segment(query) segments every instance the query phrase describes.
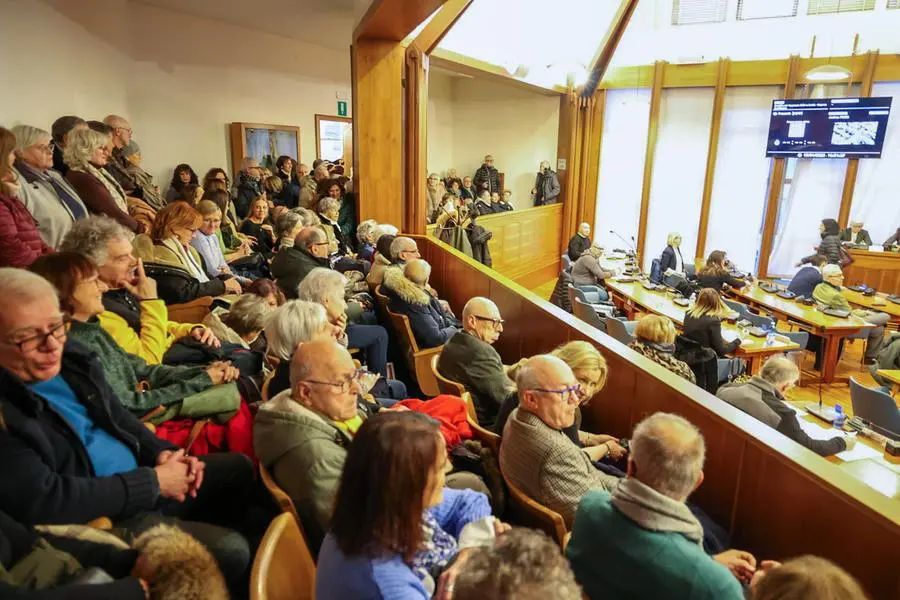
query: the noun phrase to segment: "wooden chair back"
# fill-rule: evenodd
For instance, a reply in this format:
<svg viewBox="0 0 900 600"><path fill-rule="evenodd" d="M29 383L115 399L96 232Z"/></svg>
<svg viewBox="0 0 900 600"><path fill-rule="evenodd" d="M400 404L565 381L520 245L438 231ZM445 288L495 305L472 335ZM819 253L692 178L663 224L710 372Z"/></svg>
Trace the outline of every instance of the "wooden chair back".
<svg viewBox="0 0 900 600"><path fill-rule="evenodd" d="M252 567L250 596L251 600L315 600L315 563L295 517L291 514L286 512L279 515L272 520L259 547Z"/></svg>
<svg viewBox="0 0 900 600"><path fill-rule="evenodd" d="M465 387L461 384L445 377L440 374L437 367L439 360L440 354L435 354L431 360L431 368L437 383L437 386L441 394L447 394L462 397L466 391Z"/></svg>
<svg viewBox="0 0 900 600"><path fill-rule="evenodd" d="M471 395L469 392L464 392L461 396L466 403L468 411L467 418L467 422L472 430L474 439L480 441L482 445L491 449L495 457L499 458L500 447L501 439L500 435L482 427L478 421Z"/></svg>
<svg viewBox="0 0 900 600"><path fill-rule="evenodd" d="M436 396L439 392L437 381L431 369L431 357L440 354L442 346L424 349L419 348L413 333L407 316L395 313L386 308L385 310L390 320L398 341L410 366L414 372L418 384L423 393L428 396Z"/></svg>
<svg viewBox="0 0 900 600"><path fill-rule="evenodd" d="M262 385L261 392L261 397L264 402L270 400L269 389L271 382L275 375L275 371L273 369L265 378Z"/></svg>
<svg viewBox="0 0 900 600"><path fill-rule="evenodd" d="M167 309L169 321L184 323L201 323L205 316L209 313L213 298L209 296L205 296L186 303L168 305Z"/></svg>
<svg viewBox="0 0 900 600"><path fill-rule="evenodd" d="M538 529L546 533L564 549L566 540L567 530L563 517L558 513L544 506L528 496L518 488L504 475L504 480L510 493L509 500L507 507L508 513L512 521L517 524Z"/></svg>
<svg viewBox="0 0 900 600"><path fill-rule="evenodd" d="M298 527L305 540L306 538L302 528L302 524L293 502L289 495L277 484L272 476L266 468L260 463L259 468L261 480L275 502L284 513L290 513L296 519Z"/></svg>

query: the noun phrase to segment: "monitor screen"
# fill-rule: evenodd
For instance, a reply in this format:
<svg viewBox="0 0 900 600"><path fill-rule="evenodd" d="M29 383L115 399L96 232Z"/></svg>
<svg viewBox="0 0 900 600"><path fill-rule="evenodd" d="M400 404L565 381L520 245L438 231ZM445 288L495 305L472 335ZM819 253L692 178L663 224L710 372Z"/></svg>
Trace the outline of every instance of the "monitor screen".
<svg viewBox="0 0 900 600"><path fill-rule="evenodd" d="M892 97L865 97L859 98L787 99L773 101L766 157L829 158L880 158L887 128Z"/></svg>

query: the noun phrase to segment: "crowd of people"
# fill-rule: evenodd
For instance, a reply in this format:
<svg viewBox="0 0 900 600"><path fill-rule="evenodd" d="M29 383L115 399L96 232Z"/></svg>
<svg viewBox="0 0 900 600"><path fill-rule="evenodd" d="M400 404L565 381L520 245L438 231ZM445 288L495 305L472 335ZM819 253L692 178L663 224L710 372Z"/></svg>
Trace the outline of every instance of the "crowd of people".
<svg viewBox="0 0 900 600"><path fill-rule="evenodd" d="M679 416L659 413L644 418L627 440L582 428L581 411L614 375L596 346L579 340L505 366L494 345L505 330L500 308L487 297L469 298L457 315L430 282L431 268L414 241L390 225L356 220L350 186L338 166L316 161L311 168L280 156L271 175L245 157L233 187L226 171L212 167L201 182L191 165L179 164L165 194L140 167L141 156L128 121L112 114L101 122L63 116L47 132L33 127L0 128L0 295L5 301L0 326L0 595L16 598L246 598L256 548L277 509L259 479L262 468L291 499L316 564L317 597L338 599L565 598L724 598L808 598L819 589L840 589L848 599L865 598L857 583L829 562L807 556L780 564L729 547L728 535L687 498L703 482L704 440L698 429ZM465 402L456 396L424 397L383 310L405 315L420 348L441 348L436 370L469 390L479 425L501 437L499 455L473 452ZM778 405L797 374L773 359L744 390L721 389L724 398L790 436L796 427ZM564 552L546 536L502 522L504 479L562 516L573 535ZM722 308L714 288L698 294L697 331L713 346ZM635 342L662 358L673 336L670 322L641 321ZM475 189L500 193L497 172L489 158L473 179ZM554 202L554 173L543 163L536 185L542 203ZM200 322L181 322L169 314L175 304L193 303L206 313ZM102 517L113 524L108 532L89 525ZM582 254L598 261L596 249L589 244ZM583 264L585 278L599 273ZM820 442L822 454L837 449Z"/></svg>

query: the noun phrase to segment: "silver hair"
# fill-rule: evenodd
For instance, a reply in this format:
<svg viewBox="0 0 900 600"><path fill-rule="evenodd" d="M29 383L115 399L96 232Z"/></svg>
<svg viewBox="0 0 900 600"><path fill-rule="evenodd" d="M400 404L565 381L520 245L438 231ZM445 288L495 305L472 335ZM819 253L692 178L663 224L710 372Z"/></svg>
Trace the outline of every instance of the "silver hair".
<svg viewBox="0 0 900 600"><path fill-rule="evenodd" d="M409 280L419 285L424 285L429 279L432 269L429 263L422 259L415 259L408 262L404 268L404 276Z"/></svg>
<svg viewBox="0 0 900 600"><path fill-rule="evenodd" d="M326 311L321 304L302 300L290 300L270 313L264 329L268 346L268 352L283 360L290 360L298 344L309 341L325 327L328 322Z"/></svg>
<svg viewBox="0 0 900 600"><path fill-rule="evenodd" d="M88 164L94 152L99 148L109 143L111 137L107 134L97 132L88 128L86 129L76 129L69 132L67 139L67 143L63 151L63 157L66 164L72 168L81 168Z"/></svg>
<svg viewBox="0 0 900 600"><path fill-rule="evenodd" d="M542 385L542 378L546 372L547 366L553 366L561 368L566 371L572 371L567 363L558 357L547 354L530 357L518 371L516 378L516 384L520 393L526 391L531 390Z"/></svg>
<svg viewBox="0 0 900 600"><path fill-rule="evenodd" d="M397 260L402 251L407 251L406 248L411 245L416 246L416 241L408 237L401 236L395 238L392 242L390 248L391 260Z"/></svg>
<svg viewBox="0 0 900 600"><path fill-rule="evenodd" d="M322 223L321 222L317 215L312 210L302 207L297 207L290 209L290 212L300 215L304 227L316 226Z"/></svg>
<svg viewBox="0 0 900 600"><path fill-rule="evenodd" d="M58 303L57 292L51 283L43 277L32 272L21 269L3 266L0 270L0 298L4 299L4 304L7 308L17 304L23 304L46 297L52 298Z"/></svg>
<svg viewBox="0 0 900 600"><path fill-rule="evenodd" d="M302 223L302 218L300 214L289 210L284 212L276 219L275 228L275 232L276 238L281 238L294 230L298 223Z"/></svg>
<svg viewBox="0 0 900 600"><path fill-rule="evenodd" d="M221 317L222 322L242 337L254 332L258 332L264 329L269 315L272 311L266 298L252 294L246 294L237 299L231 306L227 313Z"/></svg>
<svg viewBox="0 0 900 600"><path fill-rule="evenodd" d="M255 158L249 157L243 157L241 161L241 170L245 172L248 168L252 168L254 166L259 166L259 162Z"/></svg>
<svg viewBox="0 0 900 600"><path fill-rule="evenodd" d="M49 142L52 136L49 132L29 125L17 125L10 130L15 138L15 145L14 149L17 153L27 148L44 140Z"/></svg>
<svg viewBox="0 0 900 600"><path fill-rule="evenodd" d="M110 241L121 240L131 243L134 237L132 232L111 218L104 216L92 216L74 222L70 230L65 236L58 249L61 252L75 252L88 257L99 267L106 265L108 245Z"/></svg>
<svg viewBox="0 0 900 600"><path fill-rule="evenodd" d="M391 235L395 236L399 233L399 229L395 226L390 224L385 223L377 225L375 232L375 241L377 244L378 239L384 235Z"/></svg>
<svg viewBox="0 0 900 600"><path fill-rule="evenodd" d="M326 196L321 199L318 204L318 211L323 214L328 212L331 209L339 210L340 204L338 200L330 197L331 196Z"/></svg>
<svg viewBox="0 0 900 600"><path fill-rule="evenodd" d="M775 385L794 382L799 378L800 374L798 366L791 360L782 356L775 356L766 361L759 374L761 378Z"/></svg>
<svg viewBox="0 0 900 600"><path fill-rule="evenodd" d="M376 221L372 219L369 219L361 222L358 226L356 232L357 240L361 243L365 243L368 237L372 236L373 244L375 240L375 235L378 225Z"/></svg>
<svg viewBox="0 0 900 600"><path fill-rule="evenodd" d="M344 296L346 277L337 271L321 267L317 267L310 271L297 287L298 299L324 304L325 300L338 301Z"/></svg>
<svg viewBox="0 0 900 600"><path fill-rule="evenodd" d="M316 174L322 175L326 178L330 177L327 165L321 164L315 168L314 173L314 179Z"/></svg>
<svg viewBox="0 0 900 600"><path fill-rule="evenodd" d="M668 497L678 501L684 501L695 488L701 475L705 459L705 441L699 430L683 417L668 413L655 413L642 421L635 427L631 441L631 459L636 469L636 476L641 482Z"/></svg>

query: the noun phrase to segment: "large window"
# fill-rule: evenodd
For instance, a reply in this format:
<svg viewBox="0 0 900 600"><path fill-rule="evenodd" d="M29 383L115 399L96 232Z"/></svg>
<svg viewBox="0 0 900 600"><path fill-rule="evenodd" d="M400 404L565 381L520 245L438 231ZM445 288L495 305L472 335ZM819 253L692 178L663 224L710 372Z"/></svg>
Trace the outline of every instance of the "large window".
<svg viewBox="0 0 900 600"><path fill-rule="evenodd" d="M768 132L770 111L773 99L780 97L781 88L777 86L732 87L726 90L718 147L707 234L706 254L713 250L725 250L730 260L743 270L755 271L761 242L761 228L765 209L767 186L771 161L765 157L765 148Z"/></svg>
<svg viewBox="0 0 900 600"><path fill-rule="evenodd" d="M628 90L607 90L601 145L594 239L600 241L607 248L626 248L631 242L631 237L637 238L649 117L650 90L644 89ZM626 239L625 243L610 231L614 231Z"/></svg>
<svg viewBox="0 0 900 600"><path fill-rule="evenodd" d="M649 209L643 260L644 268L649 269L652 259L660 255L666 244L667 235L672 231L682 235L681 252L686 263L693 264L695 254L709 137L714 90L710 88L674 88L663 90L658 135L651 182Z"/></svg>

